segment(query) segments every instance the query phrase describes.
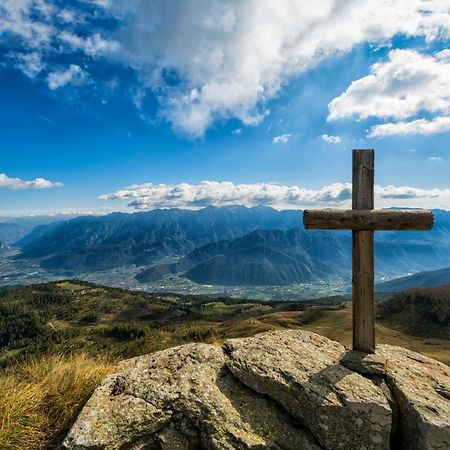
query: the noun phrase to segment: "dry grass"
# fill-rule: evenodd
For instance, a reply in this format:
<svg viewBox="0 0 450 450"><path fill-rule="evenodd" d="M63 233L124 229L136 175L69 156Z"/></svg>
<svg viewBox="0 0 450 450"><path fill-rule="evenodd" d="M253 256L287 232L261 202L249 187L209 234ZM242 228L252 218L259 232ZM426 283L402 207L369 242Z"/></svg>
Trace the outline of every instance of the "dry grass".
<svg viewBox="0 0 450 450"><path fill-rule="evenodd" d="M95 358L82 353L75 355L57 355L47 356L10 369L0 376L0 449L9 450L23 449L36 450L48 448L55 448L56 443L68 429L80 410L102 378L114 367L103 358Z"/></svg>

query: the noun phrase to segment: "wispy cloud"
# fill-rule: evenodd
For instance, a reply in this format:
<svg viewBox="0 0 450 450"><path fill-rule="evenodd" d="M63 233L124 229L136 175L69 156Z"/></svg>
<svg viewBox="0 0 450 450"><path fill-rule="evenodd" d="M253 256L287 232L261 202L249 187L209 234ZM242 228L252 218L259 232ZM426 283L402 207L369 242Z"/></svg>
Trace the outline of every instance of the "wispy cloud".
<svg viewBox="0 0 450 450"><path fill-rule="evenodd" d="M18 178L12 178L3 173L0 173L0 189L22 190L25 189L47 189L57 187L61 187L63 184L59 182L53 182L43 178L37 178L33 180L28 181Z"/></svg>
<svg viewBox="0 0 450 450"><path fill-rule="evenodd" d="M79 85L85 83L87 79L87 73L77 65L71 64L67 70L62 70L49 73L47 79L49 88L52 90L56 90L69 84L74 84Z"/></svg>
<svg viewBox="0 0 450 450"><path fill-rule="evenodd" d="M186 183L174 185L148 183L139 185L133 185L112 193L99 196L100 200L128 200L128 206L140 210L175 207L190 208L199 208L208 205L220 206L238 204L253 206L262 204L272 206L279 209L313 207L331 207L335 206L350 207L351 195L352 188L350 183L334 183L315 190L296 186L288 186L270 183L238 184L227 182L204 181L197 185ZM392 206L399 206L398 201L402 201L400 206L431 207L450 207L450 189L424 189L406 186L379 186L375 186L375 194L379 207Z"/></svg>

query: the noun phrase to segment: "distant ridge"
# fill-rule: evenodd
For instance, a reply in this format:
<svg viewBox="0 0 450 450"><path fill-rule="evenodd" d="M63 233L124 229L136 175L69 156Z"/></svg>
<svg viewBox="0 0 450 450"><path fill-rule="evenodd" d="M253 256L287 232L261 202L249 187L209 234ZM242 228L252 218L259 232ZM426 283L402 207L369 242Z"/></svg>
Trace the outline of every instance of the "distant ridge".
<svg viewBox="0 0 450 450"><path fill-rule="evenodd" d="M403 277L388 281L388 282L378 284L376 287L376 291L381 293L386 292L395 292L407 289L416 288L426 288L440 286L446 284L450 284L450 268L439 269L439 270L419 272L413 275Z"/></svg>
<svg viewBox="0 0 450 450"><path fill-rule="evenodd" d="M135 213L114 213L103 216L86 216L39 226L14 244L23 252L15 258L29 260L58 275L70 276L122 267L138 267L140 272L138 279L145 282L157 280L167 274L182 273L192 280L204 284L235 285L275 285L323 279L329 275L349 277L350 237L349 232L327 231L304 231L301 221L301 212L297 210L280 211L264 206L250 207L238 206L210 207L198 210L164 209ZM450 266L450 212L435 210L436 224L431 232L380 232L376 233L375 256L377 274L390 277L410 273Z"/></svg>

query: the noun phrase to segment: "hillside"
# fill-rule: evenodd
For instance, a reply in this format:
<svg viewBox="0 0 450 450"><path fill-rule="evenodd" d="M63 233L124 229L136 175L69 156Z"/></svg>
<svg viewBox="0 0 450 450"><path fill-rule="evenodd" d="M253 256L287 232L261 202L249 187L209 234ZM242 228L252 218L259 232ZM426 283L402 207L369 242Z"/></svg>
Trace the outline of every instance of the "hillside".
<svg viewBox="0 0 450 450"><path fill-rule="evenodd" d="M450 339L450 284L433 288L415 289L399 292L389 299L378 304L377 307L378 318L386 324L390 324L409 334L414 335L428 337L436 337L446 339Z"/></svg>
<svg viewBox="0 0 450 450"><path fill-rule="evenodd" d="M0 241L6 244L11 244L19 240L27 234L31 229L19 224L6 222L0 222Z"/></svg>
<svg viewBox="0 0 450 450"><path fill-rule="evenodd" d="M0 292L0 399L0 448L23 449L50 449L57 448L82 407L102 378L113 371L117 360L140 355L186 343L199 342L221 345L226 339L251 336L260 332L284 329L312 331L349 346L351 342L352 318L348 298L334 297L320 299L315 306L310 306L312 302L264 302L225 298L213 300L207 297L140 293L76 281L59 281L22 287ZM441 290L439 300L430 305L428 300L420 301L420 310L414 304L414 297L404 297L400 303L393 297L381 305L376 330L378 344L392 344L411 349L450 364L450 341L448 337L448 317L439 313L444 300L448 312L448 288ZM423 327L406 327L413 320Z"/></svg>
<svg viewBox="0 0 450 450"><path fill-rule="evenodd" d="M106 287L78 281L62 281L27 286L0 292L0 364L19 360L28 354L42 354L50 351L83 350L96 354L100 352L116 357L123 357L153 351L183 342L211 338L215 333L222 334L219 325L229 319L235 320L270 312L305 308L305 303L264 303L242 300L224 299L216 301L200 296L163 295L142 293ZM340 303L342 299L325 299L332 304Z"/></svg>
<svg viewBox="0 0 450 450"><path fill-rule="evenodd" d="M317 332L346 345L351 343L351 308L343 297L330 297L308 302L266 302L225 298L213 300L207 297L141 293L107 287L76 281L62 281L32 285L0 292L0 364L11 364L31 354L38 355L61 351L86 351L93 354L104 354L116 358L124 358L154 351L187 342L222 340L226 338L247 336L263 331L284 328L300 328ZM445 322L435 324L432 314L416 319L433 325L432 331L428 334L414 328L406 330L399 314L391 314L385 306L381 318L377 324L378 341L407 347L448 362L449 340L443 339L442 330L447 326Z"/></svg>
<svg viewBox="0 0 450 450"><path fill-rule="evenodd" d="M336 236L329 232L320 232L313 235L296 228L287 231L277 230L258 230L236 239L209 244L195 250L175 264L156 265L138 274L136 278L141 282L152 281L160 278L165 274L179 273L191 280L203 284L238 285L280 285L325 279L333 274L347 277L350 269L349 237L343 234Z"/></svg>
<svg viewBox="0 0 450 450"><path fill-rule="evenodd" d="M391 280L387 282L378 284L376 287L376 291L381 293L384 292L390 292L390 293L413 288L426 288L439 286L450 283L450 268L445 268L437 270L420 272L412 275Z"/></svg>

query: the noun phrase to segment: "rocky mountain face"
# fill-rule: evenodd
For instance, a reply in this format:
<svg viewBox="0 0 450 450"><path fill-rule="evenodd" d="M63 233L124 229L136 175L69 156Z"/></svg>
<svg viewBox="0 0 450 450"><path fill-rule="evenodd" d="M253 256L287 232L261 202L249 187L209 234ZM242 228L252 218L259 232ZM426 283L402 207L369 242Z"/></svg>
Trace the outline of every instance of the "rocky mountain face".
<svg viewBox="0 0 450 450"><path fill-rule="evenodd" d="M116 373L106 378L93 394L65 439L63 446L66 450L103 449L249 449L387 449L391 448L428 449L448 449L450 445L450 371L448 366L403 348L383 345L372 355L349 351L336 342L310 332L287 330L261 334L253 337L228 340L221 346L199 343L180 346L123 362Z"/></svg>
<svg viewBox="0 0 450 450"><path fill-rule="evenodd" d="M33 232L17 243L22 251L21 258L42 258L42 266L49 269L64 269L76 272L102 270L127 264L147 265L163 257L173 255L182 256L203 245L223 239L233 239L259 228L270 229L289 229L299 224L301 217L299 211L285 211L279 212L271 208L263 207L248 208L237 206L224 208L208 207L198 211L170 209L131 214L116 213L100 217L82 217L60 223L36 228Z"/></svg>
<svg viewBox="0 0 450 450"><path fill-rule="evenodd" d="M289 230L258 230L236 239L211 243L196 249L174 264L158 264L142 271L135 277L141 282L150 282L158 280L166 274L179 274L201 284L233 285L279 285L327 279L330 275L349 279L351 268L351 234L344 232L320 231L306 231L300 228L296 228ZM450 257L450 253L445 253L439 248L440 256L434 245L426 240L409 242L407 238L402 242L384 238L387 233L376 239L375 256L378 273L389 274L416 270L436 264L445 264ZM442 245L450 251L450 241Z"/></svg>
<svg viewBox="0 0 450 450"><path fill-rule="evenodd" d="M30 230L24 226L16 223L0 222L0 241L6 244L11 244L19 240L27 234Z"/></svg>
<svg viewBox="0 0 450 450"><path fill-rule="evenodd" d="M156 265L138 274L137 279L142 282L157 280L167 273L179 273L196 282L203 284L238 285L279 285L323 279L334 275L347 277L351 262L350 235L342 233L338 234L324 231L312 234L298 228L288 230L257 230L239 238L208 244L196 249L174 264Z"/></svg>
<svg viewBox="0 0 450 450"><path fill-rule="evenodd" d="M326 278L331 275L349 277L351 237L349 232L306 230L301 227L301 211L277 211L268 207L235 207L209 207L196 211L173 209L131 214L116 213L100 217L90 216L39 226L16 244L22 252L18 259L37 259L44 268L73 274L96 271L131 265L142 266L143 270L137 277L140 282L155 281L167 274L177 273L203 284L234 285L273 285L297 283ZM382 232L376 234L375 256L378 275L392 276L450 266L450 212L435 211L436 225L431 232ZM182 258L176 264L161 264L160 260L167 258Z"/></svg>

